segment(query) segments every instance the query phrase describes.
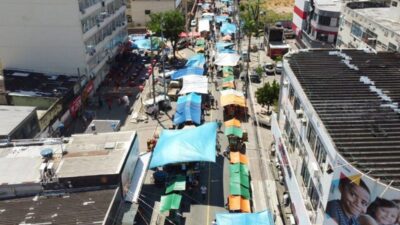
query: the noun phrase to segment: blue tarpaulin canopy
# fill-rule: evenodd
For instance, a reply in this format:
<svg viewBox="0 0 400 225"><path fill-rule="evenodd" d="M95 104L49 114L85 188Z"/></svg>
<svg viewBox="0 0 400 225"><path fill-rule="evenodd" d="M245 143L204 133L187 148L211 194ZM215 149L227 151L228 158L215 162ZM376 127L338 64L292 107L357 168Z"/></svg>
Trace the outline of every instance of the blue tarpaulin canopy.
<svg viewBox="0 0 400 225"><path fill-rule="evenodd" d="M234 43L228 42L218 42L217 41L216 46L217 51L220 51L227 48L232 48L234 45Z"/></svg>
<svg viewBox="0 0 400 225"><path fill-rule="evenodd" d="M143 49L150 50L151 46L152 48L152 50L157 50L159 47L160 40L156 38L152 38L152 42L151 44L150 39L142 39L136 40L132 43L132 47L135 49ZM152 46L150 45L152 44Z"/></svg>
<svg viewBox="0 0 400 225"><path fill-rule="evenodd" d="M232 23L224 22L221 27L220 30L221 33L226 34L232 34L236 33L236 25Z"/></svg>
<svg viewBox="0 0 400 225"><path fill-rule="evenodd" d="M274 221L271 212L267 211L261 211L263 212L253 213L222 213L216 214L216 217L217 225L274 225Z"/></svg>
<svg viewBox="0 0 400 225"><path fill-rule="evenodd" d="M202 76L204 72L204 70L203 68L195 67L190 67L182 69L176 71L176 72L171 75L172 79L175 80L179 79L185 76L191 75L195 75Z"/></svg>
<svg viewBox="0 0 400 225"><path fill-rule="evenodd" d="M205 57L204 54L195 54L195 55L189 58L185 66L188 67L201 67L201 69L204 65L206 60L205 61Z"/></svg>
<svg viewBox="0 0 400 225"><path fill-rule="evenodd" d="M215 20L217 23L224 22L228 19L228 16L221 15L223 16L217 16L216 15Z"/></svg>
<svg viewBox="0 0 400 225"><path fill-rule="evenodd" d="M153 152L150 168L153 168L169 164L178 163L200 161L204 161L215 162L216 158L216 142L217 128L218 126L216 122L210 122L192 129L176 130L163 130Z"/></svg>
<svg viewBox="0 0 400 225"><path fill-rule="evenodd" d="M197 124L201 124L201 96L194 93L187 94L189 95L179 97L177 103L177 107L176 112L174 118L174 124L179 124L183 123L187 121L192 121Z"/></svg>

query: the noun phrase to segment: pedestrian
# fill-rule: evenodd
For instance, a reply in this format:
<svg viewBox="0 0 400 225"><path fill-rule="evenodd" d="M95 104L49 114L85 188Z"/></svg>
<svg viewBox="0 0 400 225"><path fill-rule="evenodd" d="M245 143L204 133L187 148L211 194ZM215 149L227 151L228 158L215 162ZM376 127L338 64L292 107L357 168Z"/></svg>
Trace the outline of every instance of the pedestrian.
<svg viewBox="0 0 400 225"><path fill-rule="evenodd" d="M129 113L130 108L130 104L129 97L126 95L125 94L122 98L122 100L125 106L128 113Z"/></svg>
<svg viewBox="0 0 400 225"><path fill-rule="evenodd" d="M217 225L216 219L214 219L211 224L212 225Z"/></svg>
<svg viewBox="0 0 400 225"><path fill-rule="evenodd" d="M218 111L218 102L215 98L215 107Z"/></svg>
<svg viewBox="0 0 400 225"><path fill-rule="evenodd" d="M204 199L205 201L207 192L207 187L204 185L203 184L200 188L201 193L203 201Z"/></svg>
<svg viewBox="0 0 400 225"><path fill-rule="evenodd" d="M217 121L218 128L218 132L222 131L221 130L222 124L221 120L217 120L216 123Z"/></svg>

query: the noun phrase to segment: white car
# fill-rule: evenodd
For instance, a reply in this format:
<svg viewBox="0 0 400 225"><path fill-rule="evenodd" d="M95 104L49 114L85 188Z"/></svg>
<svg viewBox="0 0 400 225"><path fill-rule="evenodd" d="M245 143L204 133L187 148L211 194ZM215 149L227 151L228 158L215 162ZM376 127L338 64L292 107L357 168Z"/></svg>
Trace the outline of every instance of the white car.
<svg viewBox="0 0 400 225"><path fill-rule="evenodd" d="M276 63L275 72L277 74L281 74L282 73L283 65L281 61L279 61Z"/></svg>
<svg viewBox="0 0 400 225"><path fill-rule="evenodd" d="M191 26L193 27L197 25L197 24L196 20L191 20Z"/></svg>

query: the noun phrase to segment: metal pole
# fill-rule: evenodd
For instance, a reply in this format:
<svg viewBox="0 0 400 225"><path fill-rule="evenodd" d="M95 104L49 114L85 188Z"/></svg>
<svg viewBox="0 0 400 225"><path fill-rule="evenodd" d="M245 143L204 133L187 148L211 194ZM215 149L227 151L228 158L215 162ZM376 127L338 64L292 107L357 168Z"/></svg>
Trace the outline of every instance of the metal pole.
<svg viewBox="0 0 400 225"><path fill-rule="evenodd" d="M162 54L162 61L163 77L163 86L164 88L163 87L164 93L164 101L166 101L167 90L166 89L166 84L165 67L165 43L164 43L164 47L162 51L163 51ZM162 41L164 42L163 27L164 29L163 22L163 18L161 18L161 33Z"/></svg>
<svg viewBox="0 0 400 225"><path fill-rule="evenodd" d="M152 81L153 97L153 106L158 112L158 108L156 108L156 98L155 94L156 96L155 87L155 81L154 68L155 64L153 64L154 57L153 54L153 50L152 35L150 35L150 47L151 61L150 66L151 64L151 71Z"/></svg>

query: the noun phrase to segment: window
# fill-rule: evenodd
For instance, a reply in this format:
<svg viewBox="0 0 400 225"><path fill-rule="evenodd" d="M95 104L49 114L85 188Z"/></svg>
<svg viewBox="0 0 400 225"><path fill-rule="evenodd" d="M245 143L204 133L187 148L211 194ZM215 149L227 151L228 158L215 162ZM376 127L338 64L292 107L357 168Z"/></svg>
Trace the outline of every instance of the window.
<svg viewBox="0 0 400 225"><path fill-rule="evenodd" d="M362 40L367 44L372 47L375 48L377 39L377 34L372 31L368 29L367 28L366 32L364 32L362 36Z"/></svg>
<svg viewBox="0 0 400 225"><path fill-rule="evenodd" d="M295 111L299 109L300 109L300 102L298 98L296 96L294 99L294 103L293 107Z"/></svg>
<svg viewBox="0 0 400 225"><path fill-rule="evenodd" d="M331 18L326 16L322 16L320 14L318 17L318 23L319 25L330 26L331 22Z"/></svg>
<svg viewBox="0 0 400 225"><path fill-rule="evenodd" d="M307 164L305 160L303 160L301 172L301 175L303 179L304 185L306 187L308 187L310 182L310 175L309 171L307 167Z"/></svg>
<svg viewBox="0 0 400 225"><path fill-rule="evenodd" d="M393 51L391 52L397 51L397 46L389 42L388 47L388 51Z"/></svg>
<svg viewBox="0 0 400 225"><path fill-rule="evenodd" d="M307 139L311 148L312 151L314 151L316 144L316 135L315 130L310 122L309 125L307 133Z"/></svg>
<svg viewBox="0 0 400 225"><path fill-rule="evenodd" d="M308 194L310 198L311 204L314 209L317 209L318 207L320 198L317 190L314 184L311 179L310 185L308 189Z"/></svg>
<svg viewBox="0 0 400 225"><path fill-rule="evenodd" d="M315 157L321 169L322 170L323 170L324 162L325 164L327 155L326 151L319 138L317 138L317 141L315 151L314 150Z"/></svg>
<svg viewBox="0 0 400 225"><path fill-rule="evenodd" d="M362 28L361 25L356 22L353 21L351 28L351 34L355 36L356 37L361 38L363 34Z"/></svg>

